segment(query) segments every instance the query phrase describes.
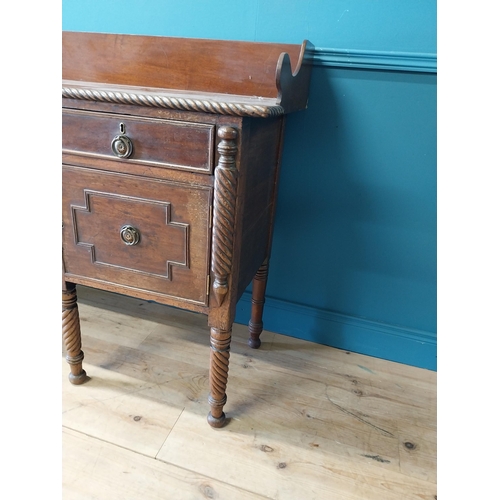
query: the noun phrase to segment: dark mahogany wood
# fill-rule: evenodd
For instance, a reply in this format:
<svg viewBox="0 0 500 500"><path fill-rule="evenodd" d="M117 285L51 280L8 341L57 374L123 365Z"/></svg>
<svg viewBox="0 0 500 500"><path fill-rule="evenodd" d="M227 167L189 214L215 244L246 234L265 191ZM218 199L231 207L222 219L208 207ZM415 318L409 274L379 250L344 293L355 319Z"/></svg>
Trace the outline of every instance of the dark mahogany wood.
<svg viewBox="0 0 500 500"><path fill-rule="evenodd" d="M63 129L62 133L63 193L63 331L72 384L85 382L75 284L85 285L207 314L210 329L209 412L208 421L212 427L222 427L226 422L224 410L232 328L237 301L253 279L252 313L249 326L251 347L259 347L275 205L286 113L306 107L310 74L310 42L300 45L274 44L65 32L63 36Z"/></svg>
<svg viewBox="0 0 500 500"><path fill-rule="evenodd" d="M275 98L280 94L290 100L304 98L307 102L307 89L293 90L294 84L308 87L310 66L303 64L304 58L310 57L312 46L308 41L300 45L197 39L71 32L63 32L63 42L62 74L63 80L89 82L137 87L226 94ZM298 74L298 82L293 82L294 74Z"/></svg>
<svg viewBox="0 0 500 500"><path fill-rule="evenodd" d="M213 155L215 140L215 124L190 123L185 121L135 117L129 115L100 113L76 110L64 110L62 118L62 125L65 131L62 148L64 153L80 154L84 152L107 160L120 161L110 147L110 138L122 134L132 138L133 151L129 161L142 166L147 166L184 169L190 171L211 174L213 170Z"/></svg>
<svg viewBox="0 0 500 500"><path fill-rule="evenodd" d="M257 272L253 280L252 287L252 299L251 318L249 322L249 332L250 336L247 344L252 348L259 348L261 344L260 338L263 328L263 323L262 319L265 300L265 292L267 283L268 271L268 261L266 259Z"/></svg>
<svg viewBox="0 0 500 500"><path fill-rule="evenodd" d="M110 282L138 289L145 288L151 291L202 305L208 305L207 286L209 271L210 222L209 218L212 199L212 188L111 172L100 171L63 165L63 240L66 276L69 281L81 276L97 280ZM127 224L138 230L140 240L137 244L127 245L121 237L120 231Z"/></svg>
<svg viewBox="0 0 500 500"><path fill-rule="evenodd" d="M87 378L86 373L82 366L84 354L81 348L81 336L79 315L77 301L76 289L74 284L69 283L64 286L62 293L62 329L63 339L67 354L66 359L70 367L69 379L72 384L79 385L86 381Z"/></svg>
<svg viewBox="0 0 500 500"><path fill-rule="evenodd" d="M231 335L231 330L226 331L216 328L210 328L210 348L211 346L209 378L210 390L209 398L210 412L208 416L208 422L213 427L221 427L225 425L226 418L223 409L227 399L225 391L227 383L228 375L230 349Z"/></svg>

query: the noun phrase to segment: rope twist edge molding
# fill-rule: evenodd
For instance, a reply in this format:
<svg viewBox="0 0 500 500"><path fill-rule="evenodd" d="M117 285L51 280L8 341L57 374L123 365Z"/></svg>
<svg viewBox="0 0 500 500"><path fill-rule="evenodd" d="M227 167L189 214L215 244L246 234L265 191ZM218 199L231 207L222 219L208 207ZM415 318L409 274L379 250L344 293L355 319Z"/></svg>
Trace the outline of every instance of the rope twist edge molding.
<svg viewBox="0 0 500 500"><path fill-rule="evenodd" d="M265 118L279 116L284 114L284 108L280 106L263 106L235 103L220 102L211 100L203 100L141 94L137 94L94 89L86 89L67 87L62 87L62 97L68 98L124 104L131 104L180 110L191 111L199 111L226 115L260 117Z"/></svg>

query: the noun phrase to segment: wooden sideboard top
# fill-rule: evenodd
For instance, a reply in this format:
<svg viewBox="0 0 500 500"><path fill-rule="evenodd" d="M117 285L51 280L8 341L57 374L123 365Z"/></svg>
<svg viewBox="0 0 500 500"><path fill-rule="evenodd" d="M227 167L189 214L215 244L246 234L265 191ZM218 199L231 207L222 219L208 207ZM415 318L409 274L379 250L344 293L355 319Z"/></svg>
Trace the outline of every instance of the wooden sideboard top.
<svg viewBox="0 0 500 500"><path fill-rule="evenodd" d="M151 106L243 116L275 116L303 109L307 106L313 45L307 40L300 45L165 37L157 36L124 35L65 31L62 35L62 59L63 97Z"/></svg>

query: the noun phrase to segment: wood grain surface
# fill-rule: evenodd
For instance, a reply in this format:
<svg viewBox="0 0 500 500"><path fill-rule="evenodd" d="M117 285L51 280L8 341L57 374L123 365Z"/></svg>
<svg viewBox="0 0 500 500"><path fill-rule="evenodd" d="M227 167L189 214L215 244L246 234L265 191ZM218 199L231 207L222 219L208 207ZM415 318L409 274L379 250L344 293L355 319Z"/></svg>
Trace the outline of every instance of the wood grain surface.
<svg viewBox="0 0 500 500"><path fill-rule="evenodd" d="M62 358L63 416L63 499L72 499L244 499L301 499L397 500L436 499L436 373L307 342L264 331L260 350L248 348L246 326L234 324L231 348L231 365L225 410L230 422L222 429L213 429L206 425L209 360L209 338L205 316L78 285L79 306L88 383L76 387L68 382L66 361Z"/></svg>

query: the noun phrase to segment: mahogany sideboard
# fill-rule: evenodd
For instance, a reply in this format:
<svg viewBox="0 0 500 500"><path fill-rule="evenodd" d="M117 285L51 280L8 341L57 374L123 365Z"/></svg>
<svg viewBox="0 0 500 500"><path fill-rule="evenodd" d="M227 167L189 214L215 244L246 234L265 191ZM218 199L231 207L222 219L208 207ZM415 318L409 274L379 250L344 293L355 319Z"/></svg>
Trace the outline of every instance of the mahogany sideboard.
<svg viewBox="0 0 500 500"><path fill-rule="evenodd" d="M312 45L307 40L300 45L73 32L62 32L62 156L63 336L73 385L86 381L75 285L80 284L206 314L210 330L209 407L208 422L212 427L223 427L231 334L237 300L253 280L249 346L259 348L279 171L286 114L306 108L310 78Z"/></svg>

